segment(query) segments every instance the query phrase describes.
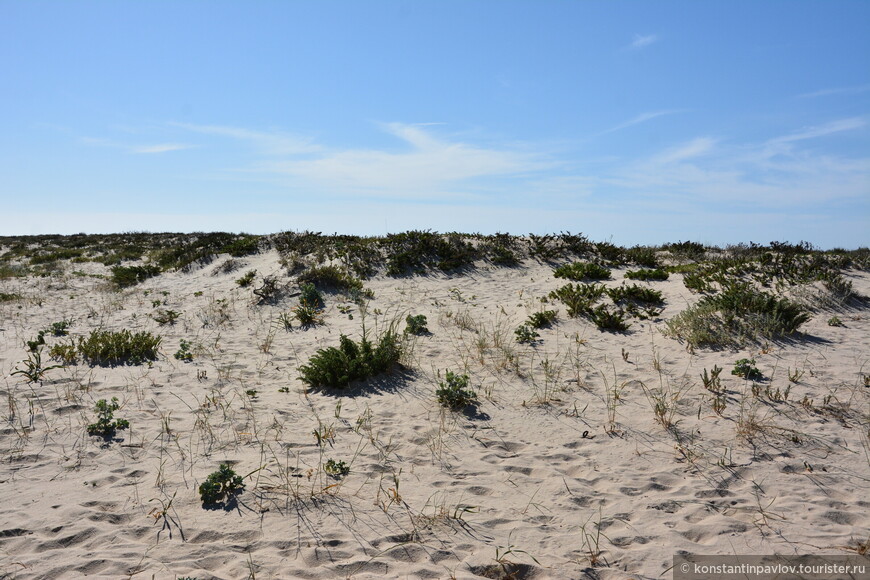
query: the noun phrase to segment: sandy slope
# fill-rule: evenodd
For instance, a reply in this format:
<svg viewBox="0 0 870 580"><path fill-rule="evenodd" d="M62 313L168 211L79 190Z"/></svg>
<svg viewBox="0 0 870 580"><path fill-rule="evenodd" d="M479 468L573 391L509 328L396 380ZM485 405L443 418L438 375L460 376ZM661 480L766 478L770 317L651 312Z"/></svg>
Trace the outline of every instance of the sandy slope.
<svg viewBox="0 0 870 580"><path fill-rule="evenodd" d="M234 280L250 267L292 283L273 252L249 258L241 271L215 275L221 260L191 272L166 274L123 292L111 292L102 280L71 272L106 272L96 264L70 264L62 277L1 280L0 291L21 293L24 300L0 303L0 417L0 575L12 578L120 577L153 578L477 578L498 571L498 560L514 562L516 578L669 578L672 554L847 553L870 536L870 392L861 375L870 373L870 317L865 310L839 312L845 327L827 326L831 312L816 313L799 340L741 351L691 351L660 333L665 321L696 300L676 276L650 285L663 291L668 303L659 321L635 323L627 334L602 333L584 320L567 318L560 303L541 304L539 298L563 284L547 266L529 262L517 269L481 269L456 277L375 278L365 284L375 292L366 312L339 296L328 296L324 326L284 331L277 318L297 303L291 295L274 305L259 305ZM336 345L341 332L358 339L363 323L372 335L396 320L402 330L406 314L426 314L431 335L414 339L405 370L340 393L304 392L296 370L319 348ZM26 356L24 341L62 318L73 318L72 336L86 335L94 328L149 330L163 336L162 357L152 365L105 368L80 365L49 371L43 384L10 375ZM203 509L196 488L224 461L242 475L254 472L232 509ZM446 369L468 373L482 400L475 413L443 412L433 394ZM115 396L132 427L110 443L86 435L96 400ZM513 330L541 307L558 309L559 319L536 346L516 344ZM754 357L770 391L790 389L785 402L752 394L750 383L728 373L738 358ZM699 374L719 364L728 399L722 416L715 414ZM150 318L156 298L183 315L174 326L160 326ZM347 461L352 471L340 480L327 476L321 466L329 458ZM182 338L197 345L195 361L186 364L172 358ZM655 397L663 398L676 426L665 430L653 413ZM857 291L870 295L870 275L851 275ZM804 374L792 385L787 375L797 369ZM615 270L610 286L621 283L623 270Z"/></svg>

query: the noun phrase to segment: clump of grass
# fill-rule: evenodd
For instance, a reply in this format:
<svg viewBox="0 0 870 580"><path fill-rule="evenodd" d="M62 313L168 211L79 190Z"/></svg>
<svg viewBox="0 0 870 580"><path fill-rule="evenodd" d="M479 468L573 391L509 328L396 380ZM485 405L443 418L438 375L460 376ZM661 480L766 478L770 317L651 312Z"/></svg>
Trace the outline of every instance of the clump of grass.
<svg viewBox="0 0 870 580"><path fill-rule="evenodd" d="M177 320L181 315L181 313L173 310L166 310L160 309L151 315L152 319L156 321L160 325L174 325Z"/></svg>
<svg viewBox="0 0 870 580"><path fill-rule="evenodd" d="M28 359L21 362L25 365L25 369L17 369L9 376L21 375L25 377L29 383L33 383L41 381L47 371L60 367L56 365L47 367L42 367L41 353L39 349L35 349L28 353Z"/></svg>
<svg viewBox="0 0 870 580"><path fill-rule="evenodd" d="M324 300L322 294L317 289L314 284L306 283L301 285L300 305L315 309L320 309L324 307Z"/></svg>
<svg viewBox="0 0 870 580"><path fill-rule="evenodd" d="M236 279L235 281L238 286L244 288L251 286L257 274L257 269L247 271L241 278Z"/></svg>
<svg viewBox="0 0 870 580"><path fill-rule="evenodd" d="M100 399L95 406L95 410L97 414L97 421L87 426L87 431L89 435L110 438L114 436L117 430L123 430L129 428L129 422L124 419L114 419L114 412L120 408L117 397L113 397L110 403L104 399Z"/></svg>
<svg viewBox="0 0 870 580"><path fill-rule="evenodd" d="M111 281L115 284L117 288L122 289L136 285L152 277L159 275L161 269L155 265L150 264L142 266L116 266L111 269Z"/></svg>
<svg viewBox="0 0 870 580"><path fill-rule="evenodd" d="M222 503L232 498L244 489L244 485L242 476L237 475L233 469L227 464L221 464L218 470L214 472L207 477L206 481L201 484L198 489L203 506Z"/></svg>
<svg viewBox="0 0 870 580"><path fill-rule="evenodd" d="M574 263L563 265L556 268L553 273L554 277L559 278L564 278L575 281L590 280L606 280L611 278L611 274L608 268L592 262L574 262Z"/></svg>
<svg viewBox="0 0 870 580"><path fill-rule="evenodd" d="M407 326L404 332L419 336L429 333L429 329L427 327L427 320L426 316L421 314L422 315L408 315L406 318L406 322Z"/></svg>
<svg viewBox="0 0 870 580"><path fill-rule="evenodd" d="M624 277L627 279L647 281L663 281L669 279L669 274L667 271L660 269L640 269L634 271L630 270L625 273Z"/></svg>
<svg viewBox="0 0 870 580"><path fill-rule="evenodd" d="M0 292L0 303L6 302L10 302L19 300L23 297L17 293L12 293Z"/></svg>
<svg viewBox="0 0 870 580"><path fill-rule="evenodd" d="M297 279L299 283L304 283L311 284L320 289L346 293L361 292L363 289L363 284L361 280L352 276L344 269L335 265L326 265L322 266L313 266L298 276Z"/></svg>
<svg viewBox="0 0 870 580"><path fill-rule="evenodd" d="M157 350L162 339L159 335L155 336L148 332L141 332L133 333L125 329L117 332L105 330L95 330L86 338L80 336L77 348L83 359L92 365L105 366L112 366L124 364L136 365L157 359Z"/></svg>
<svg viewBox="0 0 870 580"><path fill-rule="evenodd" d="M401 356L402 348L397 335L391 331L385 331L374 346L364 335L359 343L341 334L339 348L333 347L321 349L304 365L299 367L301 380L311 388L346 388L352 381L363 380L390 371L398 362Z"/></svg>
<svg viewBox="0 0 870 580"><path fill-rule="evenodd" d="M469 376L465 375L457 375L448 370L445 375L445 381L439 383L439 387L436 391L436 396L439 403L444 407L453 410L461 410L468 406L477 402L477 393L468 387Z"/></svg>

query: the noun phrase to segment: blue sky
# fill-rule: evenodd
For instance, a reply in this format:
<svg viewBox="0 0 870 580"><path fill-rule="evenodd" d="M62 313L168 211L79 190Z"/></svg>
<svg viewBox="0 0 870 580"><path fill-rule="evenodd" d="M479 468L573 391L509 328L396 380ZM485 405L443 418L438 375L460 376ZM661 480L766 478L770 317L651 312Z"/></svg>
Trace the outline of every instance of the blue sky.
<svg viewBox="0 0 870 580"><path fill-rule="evenodd" d="M0 234L216 230L266 233L291 229L375 235L412 229L520 234L571 231L625 245L691 240L712 244L806 240L823 247L859 247L870 242L870 1L783 1L632 2L469 0L220 2L0 1Z"/></svg>

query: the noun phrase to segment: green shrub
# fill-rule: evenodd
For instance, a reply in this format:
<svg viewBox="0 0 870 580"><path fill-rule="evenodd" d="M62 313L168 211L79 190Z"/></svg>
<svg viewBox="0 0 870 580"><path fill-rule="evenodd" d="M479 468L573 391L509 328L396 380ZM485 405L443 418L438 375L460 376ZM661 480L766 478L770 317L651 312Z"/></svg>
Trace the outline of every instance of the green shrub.
<svg viewBox="0 0 870 580"><path fill-rule="evenodd" d="M786 299L777 297L755 289L747 284L731 284L719 294L706 296L697 303L667 322L666 335L685 340L691 346L738 346L748 341L754 341L762 337L771 339L792 334L798 327L809 319L809 314L800 306Z"/></svg>
<svg viewBox="0 0 870 580"><path fill-rule="evenodd" d="M116 266L111 269L111 281L120 289L130 287L138 284L152 277L157 276L160 272L160 267L149 264L142 266Z"/></svg>
<svg viewBox="0 0 870 580"><path fill-rule="evenodd" d="M593 305L605 293L605 286L597 284L579 284L575 285L570 283L554 291L550 292L549 297L560 300L566 305L568 315L573 318L584 315L591 309Z"/></svg>
<svg viewBox="0 0 870 580"><path fill-rule="evenodd" d="M16 293L12 293L0 292L0 303L14 301L19 300L23 297L21 295Z"/></svg>
<svg viewBox="0 0 870 580"><path fill-rule="evenodd" d="M66 365L76 364L78 356L75 344L71 343L60 343L60 342L51 346L49 350L49 354L52 359L59 361Z"/></svg>
<svg viewBox="0 0 870 580"><path fill-rule="evenodd" d="M540 335L531 327L527 324L523 323L515 329L515 336L518 343L532 344L536 342Z"/></svg>
<svg viewBox="0 0 870 580"><path fill-rule="evenodd" d="M114 396L109 404L105 399L100 399L95 406L95 410L97 414L97 422L87 426L87 431L89 435L96 435L106 438L110 438L114 436L117 430L123 430L129 428L129 421L122 419L114 419L113 412L119 409L118 399Z"/></svg>
<svg viewBox="0 0 870 580"><path fill-rule="evenodd" d="M762 379L762 373L754 366L756 362L754 359L748 359L744 358L737 361L731 372L732 375L738 376L744 379L756 381Z"/></svg>
<svg viewBox="0 0 870 580"><path fill-rule="evenodd" d="M315 309L320 309L324 307L324 300L322 294L317 289L314 284L306 283L301 285L300 305Z"/></svg>
<svg viewBox="0 0 870 580"><path fill-rule="evenodd" d="M427 327L427 319L425 315L407 315L406 320L407 326L404 332L415 335L423 335L429 333L429 329Z"/></svg>
<svg viewBox="0 0 870 580"><path fill-rule="evenodd" d="M468 375L457 375L448 370L445 376L445 381L439 383L439 388L435 390L438 401L443 407L454 410L460 410L468 406L477 402L477 394L472 390L468 388Z"/></svg>
<svg viewBox="0 0 870 580"><path fill-rule="evenodd" d="M248 236L239 238L223 246L220 250L224 253L227 253L234 257L241 257L259 253L259 238L255 236Z"/></svg>
<svg viewBox="0 0 870 580"><path fill-rule="evenodd" d="M173 310L164 310L160 309L150 316L160 325L174 325L177 320L181 315L181 313Z"/></svg>
<svg viewBox="0 0 870 580"><path fill-rule="evenodd" d="M576 262L557 267L553 273L554 277L559 278L564 278L576 281L589 280L606 280L611 278L611 273L609 269L596 263L588 262Z"/></svg>
<svg viewBox="0 0 870 580"><path fill-rule="evenodd" d="M664 303L662 292L634 284L628 285L622 285L618 287L606 289L606 293L610 296L614 303L632 302L649 305L663 305Z"/></svg>
<svg viewBox="0 0 870 580"><path fill-rule="evenodd" d="M660 269L641 269L634 271L627 271L624 276L626 279L650 281L650 280L661 281L667 280L669 277L669 273Z"/></svg>
<svg viewBox="0 0 870 580"><path fill-rule="evenodd" d="M178 351L174 354L174 358L181 361L185 362L189 362L193 360L193 355L191 351L190 352L191 343L183 339L180 342L180 347Z"/></svg>
<svg viewBox="0 0 870 580"><path fill-rule="evenodd" d="M28 353L28 359L22 361L26 368L24 369L17 369L9 376L21 375L25 377L31 384L42 380L46 372L59 367L57 366L42 367L41 353L38 348Z"/></svg>
<svg viewBox="0 0 870 580"><path fill-rule="evenodd" d="M281 291L278 285L278 279L273 276L265 276L262 281L262 285L258 288L253 290L253 294L259 297L258 302L262 304L276 301L279 297Z"/></svg>
<svg viewBox="0 0 870 580"><path fill-rule="evenodd" d="M836 316L832 316L826 323L830 326L839 327L844 325L840 318Z"/></svg>
<svg viewBox="0 0 870 580"><path fill-rule="evenodd" d="M64 319L64 320L57 322L51 324L48 330L51 331L52 335L59 337L68 335L68 329L73 323L73 319Z"/></svg>
<svg viewBox="0 0 870 580"><path fill-rule="evenodd" d="M655 250L651 248L640 246L635 246L624 251L624 261L649 268L657 268L659 265Z"/></svg>
<svg viewBox="0 0 870 580"><path fill-rule="evenodd" d="M206 480L198 488L203 506L217 504L229 499L241 492L244 488L243 478L235 473L235 472L228 464L221 464L218 470L209 475Z"/></svg>
<svg viewBox="0 0 870 580"><path fill-rule="evenodd" d="M320 289L347 293L352 292L361 292L363 289L363 284L361 280L352 276L341 267L333 265L326 265L324 266L315 266L308 269L297 277L299 283L304 283L311 284Z"/></svg>
<svg viewBox="0 0 870 580"><path fill-rule="evenodd" d="M625 313L620 309L611 309L604 305L600 305L587 313L588 318L601 330L614 331L622 332L627 330L630 325L625 322Z"/></svg>
<svg viewBox="0 0 870 580"><path fill-rule="evenodd" d="M533 313L528 318L527 324L533 328L537 329L546 328L553 324L556 319L556 311L552 310L546 310Z"/></svg>
<svg viewBox="0 0 870 580"><path fill-rule="evenodd" d="M302 327L307 327L314 326L323 322L323 318L319 309L303 304L302 304L292 309L293 314ZM285 330L290 330L291 326L289 323L289 319L285 318L283 322Z"/></svg>
<svg viewBox="0 0 870 580"><path fill-rule="evenodd" d="M380 338L376 347L364 336L359 344L342 334L339 347L332 347L321 349L309 360L308 364L299 367L301 380L311 388L345 388L353 381L366 379L389 371L399 362L402 350L397 335L388 330Z"/></svg>
<svg viewBox="0 0 870 580"><path fill-rule="evenodd" d="M87 338L79 337L78 350L82 357L91 365L112 366L124 364L135 365L157 359L157 350L162 340L160 336L154 336L148 332L141 332L133 333L125 329L118 332L103 330L94 330Z"/></svg>

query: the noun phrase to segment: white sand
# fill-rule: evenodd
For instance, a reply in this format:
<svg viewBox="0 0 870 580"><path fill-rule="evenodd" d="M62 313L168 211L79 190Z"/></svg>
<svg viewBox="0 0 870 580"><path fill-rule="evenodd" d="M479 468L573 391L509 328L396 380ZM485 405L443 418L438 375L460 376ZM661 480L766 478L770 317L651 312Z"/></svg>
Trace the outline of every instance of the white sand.
<svg viewBox="0 0 870 580"><path fill-rule="evenodd" d="M0 303L0 576L12 578L355 578L477 578L498 571L497 558L523 565L513 569L518 578L668 578L673 554L846 554L870 537L870 393L861 375L870 373L870 318L864 309L839 312L845 327L827 326L831 312L816 313L797 340L738 351L689 350L661 333L665 321L696 301L678 275L649 285L664 292L668 304L658 321L634 322L628 334L602 333L585 320L568 318L561 303L540 304L538 299L566 282L552 277L552 267L531 262L515 269L483 267L466 275L371 279L366 285L375 295L364 318L358 305L328 294L324 327L284 331L277 318L297 303L291 296L274 305L254 305L250 289L239 288L234 280L251 267L291 283L273 251L247 259L242 270L213 276L222 259L189 273L167 273L123 292L112 292L101 279L72 275L72 271L107 272L97 264L69 264L63 277L0 280L0 291L21 293L25 299ZM359 339L363 321L371 334L408 314L425 314L432 334L416 339L406 370L345 391L305 393L296 369L320 348L337 345L340 333ZM146 330L162 335L161 358L151 366L92 367L82 364L49 371L41 385L11 374L27 356L24 341L63 317L74 319L71 336L86 336L94 328ZM204 509L196 489L224 461L249 478L233 509ZM481 398L477 416L441 410L434 393L446 369L468 373ZM109 444L86 434L96 400L117 397L131 428ZM752 396L751 383L729 374L737 358L755 358L771 391L790 389L784 403ZM516 344L513 330L542 306L559 310L559 319L536 346ZM699 374L719 364L728 394L722 417L714 413ZM655 420L653 398L658 392L673 409L676 427L669 431ZM161 326L149 317L165 290L165 308L184 313L174 326ZM329 458L348 462L351 472L339 481L324 474L322 465ZM182 338L198 346L192 364L172 358ZM851 273L856 291L870 295L870 275ZM203 326L216 320L217 299L226 300L229 321ZM620 285L624 270L615 270L609 285ZM313 431L333 435L320 447ZM804 375L793 385L787 375L798 368ZM350 305L353 319L338 310Z"/></svg>

